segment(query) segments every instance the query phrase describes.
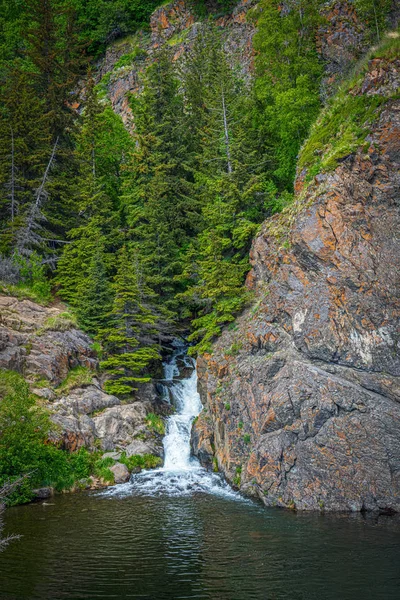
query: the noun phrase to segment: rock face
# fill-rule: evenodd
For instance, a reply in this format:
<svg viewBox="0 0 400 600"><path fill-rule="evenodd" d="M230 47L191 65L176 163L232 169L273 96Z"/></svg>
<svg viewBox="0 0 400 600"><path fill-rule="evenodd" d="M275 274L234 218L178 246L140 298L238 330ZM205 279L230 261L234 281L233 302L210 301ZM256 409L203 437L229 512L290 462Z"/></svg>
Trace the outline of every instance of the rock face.
<svg viewBox="0 0 400 600"><path fill-rule="evenodd" d="M256 294L256 303L239 318L236 331L225 331L214 347L213 354L198 359L199 388L205 408L194 428L193 445L195 453L205 465L216 459L221 471L244 492L259 497L268 506L278 506L309 510L366 510L399 511L400 507L400 192L400 101L389 99L371 130L368 154L362 149L346 158L334 171L317 176L309 187L305 188L305 173L300 174L297 183L299 209L284 243L272 233L278 229L280 216L267 222L253 244L248 285ZM390 66L372 61L360 90L378 94L393 84L394 73L399 86L400 64L394 60Z"/></svg>
<svg viewBox="0 0 400 600"><path fill-rule="evenodd" d="M151 30L151 36L141 33L117 41L108 47L105 57L98 69L97 81L101 81L105 76L107 95L115 112L120 115L124 123L129 130L133 130L134 126L132 110L129 105L129 96L140 93L142 86L142 75L144 70L154 59L154 54L160 46L165 45L171 51L171 60L176 61L190 48L196 38L201 24L191 2L187 0L174 0L158 8L152 15L150 24ZM257 4L255 0L241 0L230 13L216 20L216 24L224 32L225 44L228 53L235 56L242 68L244 75L249 75L251 69L253 57L252 39L255 32L255 25L247 21L248 10ZM135 54L130 63L119 68L118 63L121 56ZM137 47L141 50L137 55L134 51Z"/></svg>
<svg viewBox="0 0 400 600"><path fill-rule="evenodd" d="M104 392L96 375L98 362L91 347L91 339L81 331L75 328L59 331L51 326L66 310L66 306L44 307L28 300L20 300L14 297L0 295L0 369L14 370L19 372L30 382L32 391L46 402L56 429L52 435L52 441L56 442L69 451L75 451L84 446L92 450L100 448L106 451L126 451L129 456L133 454L153 454L162 456L162 437L147 428L146 419L148 412L157 411L159 398L153 384L143 384L130 404L122 405L118 398ZM71 369L79 366L88 368L88 383L84 385L78 383L63 394L57 386L66 379ZM93 379L89 370L93 370Z"/></svg>
<svg viewBox="0 0 400 600"><path fill-rule="evenodd" d="M20 300L14 297L0 295L0 368L5 369L15 370L29 378L42 378L46 379L55 386L65 379L70 369L79 366L83 366L94 369L98 364L91 346L91 339L81 331L74 328L64 331L42 329L48 320L56 317L64 312L66 307L44 307L28 300Z"/></svg>
<svg viewBox="0 0 400 600"><path fill-rule="evenodd" d="M74 451L83 446L93 450L99 446L104 451L125 451L128 456L135 454L153 454L162 457L162 438L148 429L146 422L147 414L155 409L157 398L155 392L152 403L145 399L122 405L117 397L107 394L98 387L91 385L85 388L79 388L51 403L48 407L52 413L52 420L57 426L58 430L55 434L55 438L62 442L63 448Z"/></svg>

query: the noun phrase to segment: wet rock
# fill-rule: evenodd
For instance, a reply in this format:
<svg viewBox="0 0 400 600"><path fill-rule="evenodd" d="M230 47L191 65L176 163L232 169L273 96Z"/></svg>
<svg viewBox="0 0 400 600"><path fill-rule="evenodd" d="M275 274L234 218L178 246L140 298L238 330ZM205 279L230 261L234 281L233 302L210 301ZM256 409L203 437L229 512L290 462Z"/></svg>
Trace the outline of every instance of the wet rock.
<svg viewBox="0 0 400 600"><path fill-rule="evenodd" d="M51 487L42 487L44 488L40 488L32 490L33 495L35 500L44 500L49 498L53 496L54 494L54 489Z"/></svg>
<svg viewBox="0 0 400 600"><path fill-rule="evenodd" d="M114 480L116 484L126 483L129 479L130 475L128 468L124 464L120 463L116 463L116 464L110 467L110 471L112 472L114 476Z"/></svg>
<svg viewBox="0 0 400 600"><path fill-rule="evenodd" d="M151 440L147 440L135 439L127 446L126 446L125 450L127 457L137 455L152 454L156 456L162 456L162 446L159 441Z"/></svg>

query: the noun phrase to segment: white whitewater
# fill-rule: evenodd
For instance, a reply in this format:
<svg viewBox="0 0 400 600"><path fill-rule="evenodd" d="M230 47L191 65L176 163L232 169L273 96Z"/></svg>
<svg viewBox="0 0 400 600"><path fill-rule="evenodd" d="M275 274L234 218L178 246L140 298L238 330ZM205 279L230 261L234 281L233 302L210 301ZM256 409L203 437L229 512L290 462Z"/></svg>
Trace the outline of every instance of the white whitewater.
<svg viewBox="0 0 400 600"><path fill-rule="evenodd" d="M175 409L175 413L168 417L164 442L164 464L162 468L151 470L146 470L132 476L129 483L115 486L103 493L107 495L166 495L175 496L188 495L198 492L209 493L240 498L218 474L209 472L201 466L199 462L191 453L190 440L193 421L202 409L200 397L197 391L197 376L193 360L187 356L185 346L181 345L176 347L170 360L164 364L164 394L169 397ZM192 370L190 377L179 380L179 373L178 361Z"/></svg>

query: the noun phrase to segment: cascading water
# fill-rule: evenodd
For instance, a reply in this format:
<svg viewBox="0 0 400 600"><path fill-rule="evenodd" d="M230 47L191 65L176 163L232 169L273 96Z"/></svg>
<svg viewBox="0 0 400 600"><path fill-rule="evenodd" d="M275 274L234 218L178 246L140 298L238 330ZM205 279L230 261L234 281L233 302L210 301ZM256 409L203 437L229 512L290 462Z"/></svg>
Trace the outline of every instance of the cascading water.
<svg viewBox="0 0 400 600"><path fill-rule="evenodd" d="M202 467L196 458L191 455L190 440L193 421L202 409L200 397L197 391L197 375L194 362L187 354L187 347L179 344L168 361L164 363L164 394L170 398L176 411L167 420L166 434L164 438L164 464L162 468L143 471L132 476L129 483L116 486L103 493L107 495L128 495L132 494L151 495L186 495L196 492L204 492L240 498L218 474L211 473ZM191 371L190 377L179 379L180 373L178 362Z"/></svg>

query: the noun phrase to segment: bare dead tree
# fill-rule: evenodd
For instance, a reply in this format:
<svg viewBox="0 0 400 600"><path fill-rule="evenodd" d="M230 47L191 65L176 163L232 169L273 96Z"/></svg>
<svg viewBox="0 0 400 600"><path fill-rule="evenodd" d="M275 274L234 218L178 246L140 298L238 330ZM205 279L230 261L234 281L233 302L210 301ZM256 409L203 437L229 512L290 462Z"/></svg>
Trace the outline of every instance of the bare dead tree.
<svg viewBox="0 0 400 600"><path fill-rule="evenodd" d="M11 183L10 181L11 188L10 192L11 200L11 218L13 224L15 216L16 211L15 198L15 155L14 138L14 134L12 126L10 124L11 138Z"/></svg>
<svg viewBox="0 0 400 600"><path fill-rule="evenodd" d="M13 535L3 536L4 528L4 512L6 508L6 501L13 491L15 491L25 478L23 477L11 483L7 483L3 484L0 488L0 552L4 550L11 542L16 540L20 538L20 535Z"/></svg>
<svg viewBox="0 0 400 600"><path fill-rule="evenodd" d="M25 226L18 231L16 242L16 250L20 255L29 256L32 254L34 248L40 246L44 240L41 231L43 230L42 223L46 220L41 208L48 198L48 193L46 189L46 185L48 181L50 172L54 162L59 138L57 137L49 160L47 165L41 182L35 193L34 201L28 214Z"/></svg>

